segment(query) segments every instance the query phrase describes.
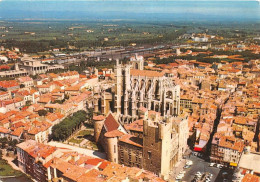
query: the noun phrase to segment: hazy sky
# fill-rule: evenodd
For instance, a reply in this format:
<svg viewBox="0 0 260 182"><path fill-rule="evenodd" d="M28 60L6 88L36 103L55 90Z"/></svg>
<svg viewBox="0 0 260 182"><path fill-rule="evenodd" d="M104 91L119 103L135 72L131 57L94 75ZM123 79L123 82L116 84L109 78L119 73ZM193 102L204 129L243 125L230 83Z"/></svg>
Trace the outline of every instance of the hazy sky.
<svg viewBox="0 0 260 182"><path fill-rule="evenodd" d="M256 1L250 0L148 0L72 0L0 0L0 18L3 19L78 19L145 19L159 20L163 19L172 20L198 20L213 21L217 20L222 21L255 21L259 22L260 18L260 6Z"/></svg>

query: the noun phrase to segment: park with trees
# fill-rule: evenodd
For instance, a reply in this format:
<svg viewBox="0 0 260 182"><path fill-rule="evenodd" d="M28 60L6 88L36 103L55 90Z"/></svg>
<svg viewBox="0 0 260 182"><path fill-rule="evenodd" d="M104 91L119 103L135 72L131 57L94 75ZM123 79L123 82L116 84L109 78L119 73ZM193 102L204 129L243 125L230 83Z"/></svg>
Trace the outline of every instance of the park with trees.
<svg viewBox="0 0 260 182"><path fill-rule="evenodd" d="M56 141L64 141L71 136L74 132L78 130L86 120L87 119L87 115L86 111L82 110L76 112L75 113L61 121L60 123L53 126L52 130L52 134L51 138Z"/></svg>

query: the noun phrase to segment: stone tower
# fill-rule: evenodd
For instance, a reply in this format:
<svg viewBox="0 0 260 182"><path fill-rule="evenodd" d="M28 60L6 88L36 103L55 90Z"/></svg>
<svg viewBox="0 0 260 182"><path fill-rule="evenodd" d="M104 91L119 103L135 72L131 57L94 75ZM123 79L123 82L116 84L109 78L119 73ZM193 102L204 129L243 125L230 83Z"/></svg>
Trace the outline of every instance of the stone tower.
<svg viewBox="0 0 260 182"><path fill-rule="evenodd" d="M124 111L120 109L125 107L124 106L125 97L127 97L127 95L126 91L130 89L130 65L123 65L119 63L119 60L117 60L116 69L115 68L116 78L116 85L115 102L115 108L118 114L119 113L125 112Z"/></svg>
<svg viewBox="0 0 260 182"><path fill-rule="evenodd" d="M94 89L94 112L97 113L98 112L100 108L99 107L100 97L101 99L100 92L101 92L99 86L95 86Z"/></svg>
<svg viewBox="0 0 260 182"><path fill-rule="evenodd" d="M162 120L153 121L145 118L143 125L144 126L143 131L143 165L144 169L151 171L157 174L162 176L164 179L168 179L170 171L172 170L175 165L177 161L178 155L178 134L173 127L172 118L165 118Z"/></svg>
<svg viewBox="0 0 260 182"><path fill-rule="evenodd" d="M106 136L107 148L107 156L108 160L113 162L118 163L118 136L114 136L110 137L109 135L109 137L105 135Z"/></svg>
<svg viewBox="0 0 260 182"><path fill-rule="evenodd" d="M103 127L104 125L104 123L105 117L101 115L99 116L95 116L93 117L94 127L94 136L95 142L98 142L99 140L100 135Z"/></svg>
<svg viewBox="0 0 260 182"><path fill-rule="evenodd" d="M176 55L180 55L181 53L180 48L177 48L176 51Z"/></svg>
<svg viewBox="0 0 260 182"><path fill-rule="evenodd" d="M135 54L135 56L131 57L130 60L132 68L133 69L143 70L144 68L144 60L143 56L138 56L138 54Z"/></svg>

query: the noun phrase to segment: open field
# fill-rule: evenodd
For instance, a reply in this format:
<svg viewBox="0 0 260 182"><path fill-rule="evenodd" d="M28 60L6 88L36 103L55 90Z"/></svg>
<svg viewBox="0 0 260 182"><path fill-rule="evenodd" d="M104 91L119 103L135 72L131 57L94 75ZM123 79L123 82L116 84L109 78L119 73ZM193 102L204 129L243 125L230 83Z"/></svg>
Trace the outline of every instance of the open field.
<svg viewBox="0 0 260 182"><path fill-rule="evenodd" d="M166 44L179 43L186 43L186 40L177 39L178 37L186 33L204 33L222 36L226 38L220 42L235 41L242 38L249 39L260 34L259 24L252 24L243 26L234 24L230 25L198 24L189 24L166 22L162 22L120 21L99 21L95 22L91 21L62 21L21 20L17 21L0 21L0 45L4 45L6 47L18 47L25 52L36 52L47 51L54 48L65 48L70 47L71 50L88 50L100 47L117 46L128 46L133 44L140 45L154 45L162 43Z"/></svg>

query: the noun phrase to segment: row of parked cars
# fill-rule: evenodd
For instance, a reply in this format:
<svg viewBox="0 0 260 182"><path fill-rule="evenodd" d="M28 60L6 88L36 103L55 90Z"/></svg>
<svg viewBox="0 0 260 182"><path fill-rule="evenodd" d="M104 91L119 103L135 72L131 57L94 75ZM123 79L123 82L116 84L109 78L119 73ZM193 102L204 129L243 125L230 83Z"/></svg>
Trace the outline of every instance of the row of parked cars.
<svg viewBox="0 0 260 182"><path fill-rule="evenodd" d="M186 171L182 170L184 171L182 171L177 175L175 179L176 181L180 181L185 175ZM191 168L189 167L193 165L193 162L191 160L187 160L189 161L186 161L186 163L184 167L184 169L186 169Z"/></svg>
<svg viewBox="0 0 260 182"><path fill-rule="evenodd" d="M213 174L206 172L208 173L202 173L198 171L195 175L194 180L193 178L193 182L200 182L198 181L205 182L211 182L211 180L213 176Z"/></svg>
<svg viewBox="0 0 260 182"><path fill-rule="evenodd" d="M203 154L198 152L192 152L192 155L200 157L203 157Z"/></svg>
<svg viewBox="0 0 260 182"><path fill-rule="evenodd" d="M182 179L185 175L186 171L182 171L176 176L175 180L176 178L176 181L178 181Z"/></svg>
<svg viewBox="0 0 260 182"><path fill-rule="evenodd" d="M220 169L222 169L224 166L221 164L211 163L210 162L209 167L216 167Z"/></svg>

